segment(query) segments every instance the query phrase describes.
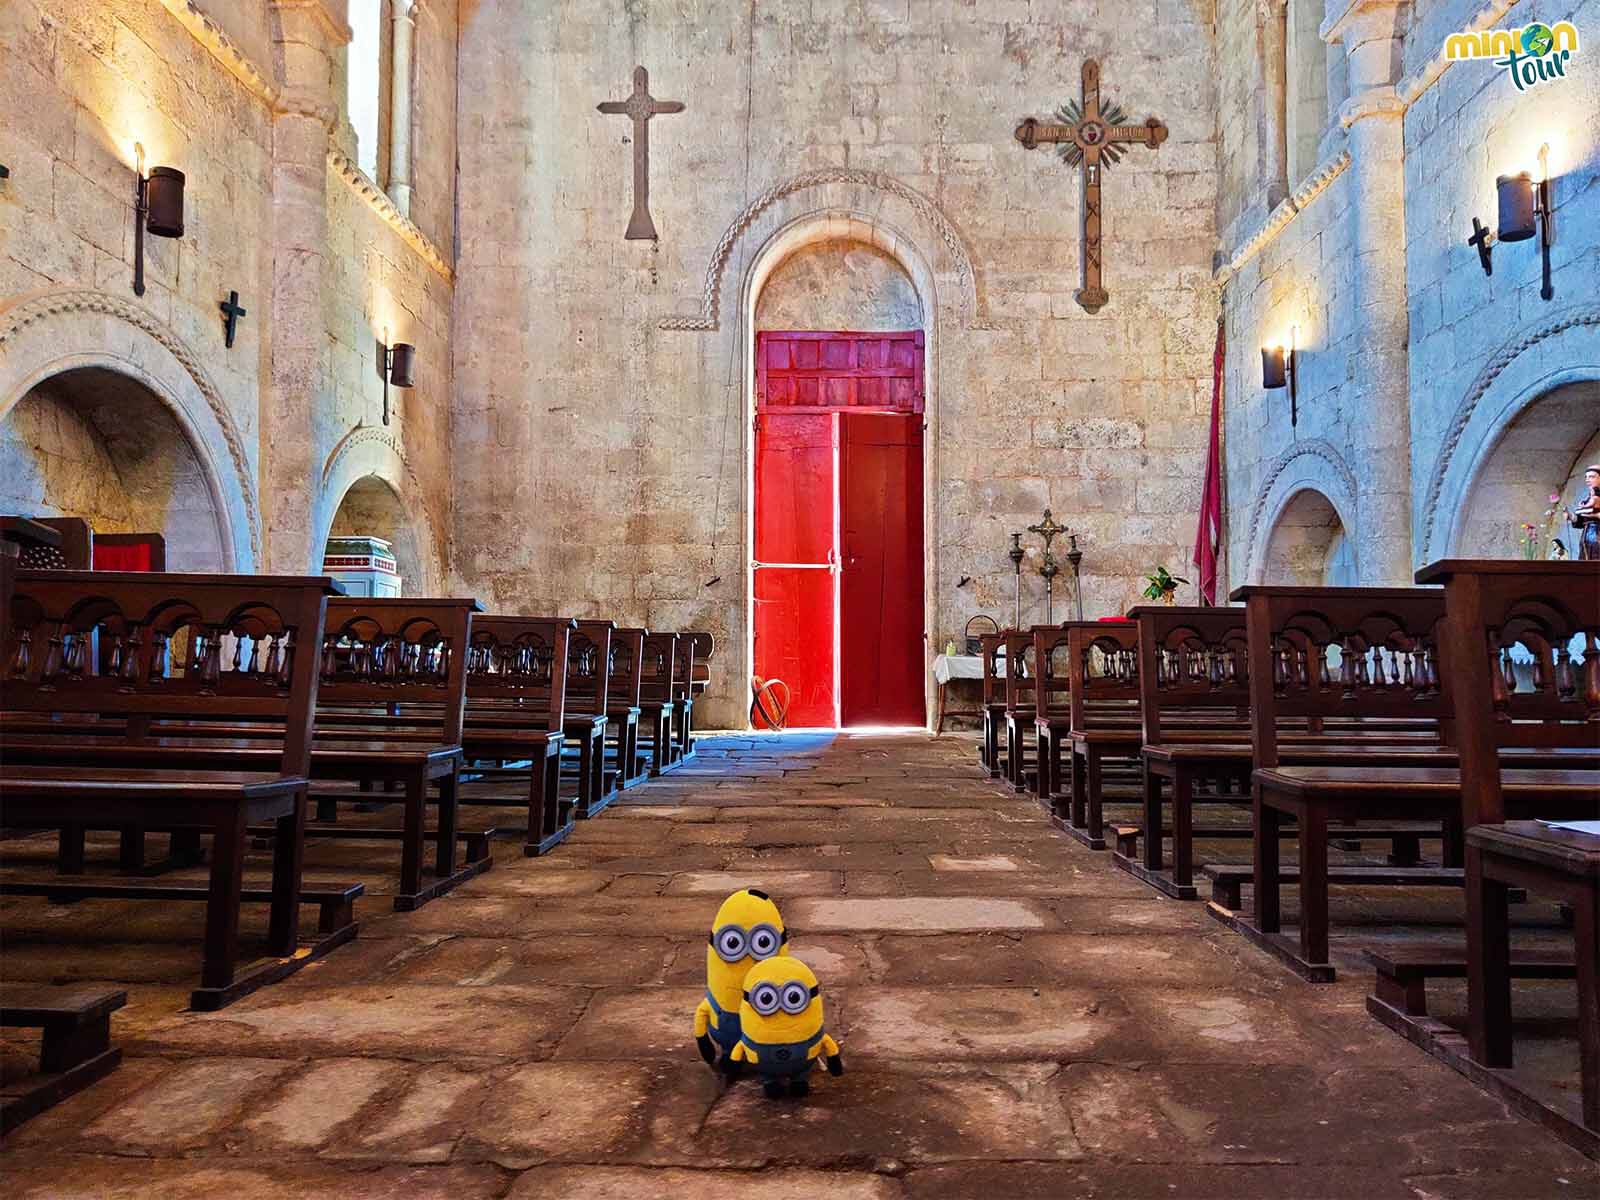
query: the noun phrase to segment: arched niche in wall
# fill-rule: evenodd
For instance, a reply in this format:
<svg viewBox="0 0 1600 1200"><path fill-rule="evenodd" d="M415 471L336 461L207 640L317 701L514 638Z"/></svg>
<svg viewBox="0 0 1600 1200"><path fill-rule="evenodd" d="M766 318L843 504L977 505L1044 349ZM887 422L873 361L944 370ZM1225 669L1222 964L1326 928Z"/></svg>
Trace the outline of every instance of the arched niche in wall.
<svg viewBox="0 0 1600 1200"><path fill-rule="evenodd" d="M26 427L42 438L48 425L81 462L123 471L121 486L151 493L136 497L118 531L139 523L138 533L163 533L170 570L254 571L262 551L252 463L226 400L190 348L148 310L121 297L82 288L53 288L0 303L0 428L9 442L0 480L12 509L62 509L45 495L84 494L64 473L67 464L29 460L24 446L10 444ZM101 439L101 459L87 451L98 428L111 436ZM112 529L103 513L98 528Z"/></svg>
<svg viewBox="0 0 1600 1200"><path fill-rule="evenodd" d="M757 330L894 332L921 329L925 321L916 286L900 262L891 254L871 243L844 238L803 245L773 269L756 300L755 318Z"/></svg>
<svg viewBox="0 0 1600 1200"><path fill-rule="evenodd" d="M1585 379L1562 384L1532 399L1501 427L1476 466L1452 523L1454 530L1449 554L1460 557L1520 557L1524 523L1535 525L1539 558L1548 555L1550 530L1545 519L1553 494L1561 505L1572 505L1582 479L1582 468L1600 453L1600 379ZM1570 553L1576 550L1574 532L1562 521L1553 527Z"/></svg>
<svg viewBox="0 0 1600 1200"><path fill-rule="evenodd" d="M1353 549L1338 511L1330 499L1320 491L1307 487L1294 494L1280 511L1267 539L1260 583L1271 585L1316 586L1351 586L1357 581Z"/></svg>
<svg viewBox="0 0 1600 1200"><path fill-rule="evenodd" d="M0 421L0 510L14 514L83 517L95 533L159 533L164 537L168 570L210 573L227 571L231 561L223 536L225 524L195 446L159 396L134 377L102 367L79 367L52 375L31 387Z"/></svg>
<svg viewBox="0 0 1600 1200"><path fill-rule="evenodd" d="M416 596L436 595L443 585L444 571L439 548L441 540L422 502L422 490L392 433L379 427L359 426L346 435L330 455L323 468L321 489L313 510L313 544L309 548L311 569L320 572L328 539L335 536L375 536L390 542L406 594Z"/></svg>

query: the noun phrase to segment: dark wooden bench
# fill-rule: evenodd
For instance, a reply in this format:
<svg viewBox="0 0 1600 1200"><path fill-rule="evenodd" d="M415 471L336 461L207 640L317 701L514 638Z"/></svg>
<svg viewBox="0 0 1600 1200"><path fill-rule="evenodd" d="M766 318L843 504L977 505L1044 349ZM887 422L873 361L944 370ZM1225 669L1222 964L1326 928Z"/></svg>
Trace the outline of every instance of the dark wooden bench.
<svg viewBox="0 0 1600 1200"><path fill-rule="evenodd" d="M566 680L570 638L576 626L573 620L495 615L475 618L467 674L467 708L462 738L466 759L476 770L494 779L526 777L528 820L523 849L528 857L547 853L569 836L575 823L575 805L564 802L561 792L561 753L564 739ZM494 793L479 795L465 789L462 803L501 805L504 799ZM503 763L527 763L526 768L505 769ZM485 770L484 763L501 770Z"/></svg>
<svg viewBox="0 0 1600 1200"><path fill-rule="evenodd" d="M648 773L651 778L659 777L679 764L672 735L674 698L677 691L678 633L652 630L644 637L640 698L640 750L648 759Z"/></svg>
<svg viewBox="0 0 1600 1200"><path fill-rule="evenodd" d="M1342 766L1283 763L1280 734L1285 718L1316 720L1432 720L1447 729L1453 721L1452 685L1441 664L1442 595L1425 589L1251 587L1233 594L1246 602L1255 767L1253 774L1253 901L1247 914L1213 901L1207 911L1263 947L1308 981L1327 982L1336 974L1328 958L1328 845L1333 822L1416 820L1442 823L1446 868L1459 864L1462 771L1450 766L1367 766L1376 756L1364 752ZM1576 815L1596 805L1595 776L1576 771L1516 768L1503 772L1508 792L1527 809ZM1286 817L1297 823L1300 922L1297 940L1282 935L1280 842ZM1437 868L1414 868L1417 883L1437 883Z"/></svg>
<svg viewBox="0 0 1600 1200"><path fill-rule="evenodd" d="M1418 583L1445 585L1447 674L1453 688L1460 769L1460 820L1466 831L1467 921L1465 958L1428 964L1434 976L1463 969L1469 985L1466 1035L1420 1012L1422 996L1396 994L1381 972L1367 1008L1378 1018L1588 1155L1600 1159L1600 837L1552 828L1542 822L1510 817L1600 817L1600 771L1570 772L1590 785L1585 811L1563 813L1557 804L1526 805L1518 796L1517 772L1504 766L1513 751L1533 751L1553 760L1563 749L1600 749L1600 562L1443 561L1418 572ZM1578 997L1577 1039L1581 1095L1577 1102L1554 1100L1547 1088L1532 1089L1513 1069L1512 979L1528 975L1528 966L1556 970L1513 946L1507 906L1519 888L1561 902L1572 926Z"/></svg>
<svg viewBox="0 0 1600 1200"><path fill-rule="evenodd" d="M1037 626L1029 631L1032 639L1031 662L1035 675L1033 691L1034 721L1035 796L1053 818L1067 817L1066 803L1070 793L1070 771L1063 777L1062 754L1064 746L1070 751L1070 671L1067 661L1067 626Z"/></svg>
<svg viewBox="0 0 1600 1200"><path fill-rule="evenodd" d="M71 739L62 739L63 762L34 765L0 762L7 825L16 828L135 828L212 834L209 885L180 889L186 899L205 900L207 913L200 986L190 996L194 1008L214 1009L292 972L356 933L354 922L301 945L299 913L312 717L327 596L338 594L332 579L43 571L17 573L0 659L6 663L5 708L23 718L103 716L135 728L154 719L203 720L242 715L263 725L263 736L277 739L276 763L261 771L202 771L73 762ZM248 825L272 821L275 837L266 960L240 972L238 930ZM76 898L135 896L137 885L49 880L55 893ZM153 899L170 899L173 888L165 887Z"/></svg>
<svg viewBox="0 0 1600 1200"><path fill-rule="evenodd" d="M596 816L619 794L614 775L607 774L605 760L613 639L616 627L611 620L576 620L570 637L564 710L563 758L571 764L579 787L575 816L583 820Z"/></svg>
<svg viewBox="0 0 1600 1200"><path fill-rule="evenodd" d="M682 631L676 641L672 707L671 714L672 755L674 763L684 763L694 756L693 711L695 699L707 688L709 676L701 677L702 669L706 667L704 660L714 650L714 640L711 634L701 631Z"/></svg>
<svg viewBox="0 0 1600 1200"><path fill-rule="evenodd" d="M1409 1016L1427 1016L1426 984L1429 979L1466 978L1468 972L1464 946L1409 946L1363 951L1364 958L1374 966L1376 974L1374 995L1382 1004L1390 1006ZM1507 967L1510 977L1525 979L1573 979L1577 975L1573 956L1552 950L1542 951L1525 950L1508 961Z"/></svg>
<svg viewBox="0 0 1600 1200"><path fill-rule="evenodd" d="M1033 679L1032 663L1033 639L1031 630L1003 630L1006 670L1003 681L1004 709L1005 777L1014 790L1020 792L1028 790L1030 757L1028 743L1034 720Z"/></svg>
<svg viewBox="0 0 1600 1200"><path fill-rule="evenodd" d="M7 1134L24 1122L109 1074L121 1063L121 1050L110 1045L110 1014L126 1005L126 991L83 986L32 986L8 983L0 986L0 1025L13 1028L39 1028L42 1034L38 1073L6 1085L0 1092L0 1135Z"/></svg>
<svg viewBox="0 0 1600 1200"><path fill-rule="evenodd" d="M607 706L607 727L612 743L611 753L619 788L626 789L648 780L648 767L640 750L641 697L644 660L644 644L648 630L632 627L614 630L612 642L612 661Z"/></svg>
<svg viewBox="0 0 1600 1200"><path fill-rule="evenodd" d="M983 725L980 758L991 778L1000 778L1005 768L1001 731L1004 725L1005 704L1004 697L1004 679L1006 668L1006 632L979 636L980 654L983 663L982 696Z"/></svg>
<svg viewBox="0 0 1600 1200"><path fill-rule="evenodd" d="M1136 764L1143 738L1138 724L1138 627L1130 622L1072 622L1066 627L1071 759L1070 802L1066 805L1067 817L1058 826L1091 849L1104 849L1105 768L1108 762Z"/></svg>

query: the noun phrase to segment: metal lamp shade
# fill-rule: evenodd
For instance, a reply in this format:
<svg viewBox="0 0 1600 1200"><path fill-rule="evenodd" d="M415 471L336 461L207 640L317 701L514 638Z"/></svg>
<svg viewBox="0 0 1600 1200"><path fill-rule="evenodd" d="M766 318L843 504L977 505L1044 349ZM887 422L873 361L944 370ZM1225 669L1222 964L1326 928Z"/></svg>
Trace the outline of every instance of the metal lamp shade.
<svg viewBox="0 0 1600 1200"><path fill-rule="evenodd" d="M170 238L181 238L184 233L184 198L185 174L171 167L155 167L150 170L146 183L146 200L148 211L146 226L149 234Z"/></svg>
<svg viewBox="0 0 1600 1200"><path fill-rule="evenodd" d="M1285 366L1285 353L1282 347L1262 348L1262 387L1267 390L1281 389L1287 385Z"/></svg>
<svg viewBox="0 0 1600 1200"><path fill-rule="evenodd" d="M399 343L390 348L390 381L393 386L404 388L414 387L415 359L415 348L412 344Z"/></svg>
<svg viewBox="0 0 1600 1200"><path fill-rule="evenodd" d="M1498 205L1498 224L1497 239L1502 242L1515 242L1532 238L1536 231L1536 188L1528 172L1497 177Z"/></svg>

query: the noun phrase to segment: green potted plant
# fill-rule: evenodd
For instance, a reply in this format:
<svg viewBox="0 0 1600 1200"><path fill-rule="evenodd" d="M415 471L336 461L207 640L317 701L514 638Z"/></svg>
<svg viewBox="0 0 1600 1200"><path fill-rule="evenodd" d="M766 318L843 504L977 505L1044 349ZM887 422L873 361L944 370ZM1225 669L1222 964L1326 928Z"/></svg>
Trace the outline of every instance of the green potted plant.
<svg viewBox="0 0 1600 1200"><path fill-rule="evenodd" d="M1178 586L1190 582L1184 578L1173 576L1163 564L1157 567L1145 577L1147 585L1142 594L1146 599L1171 605L1175 604L1175 594Z"/></svg>

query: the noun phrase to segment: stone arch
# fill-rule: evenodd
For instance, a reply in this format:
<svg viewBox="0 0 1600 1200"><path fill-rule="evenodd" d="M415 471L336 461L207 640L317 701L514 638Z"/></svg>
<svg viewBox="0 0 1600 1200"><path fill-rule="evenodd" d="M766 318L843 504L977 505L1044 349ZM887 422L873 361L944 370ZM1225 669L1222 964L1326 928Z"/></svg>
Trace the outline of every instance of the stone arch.
<svg viewBox="0 0 1600 1200"><path fill-rule="evenodd" d="M424 493L397 440L382 427L358 426L339 442L324 465L312 519L313 541L308 550L312 570L320 570L323 552L340 509L353 488L376 479L394 500L394 520L402 523L414 546L411 563L401 562L402 575L410 568L414 576L403 583L409 595L437 595L444 584L444 569L440 549L443 543L423 501Z"/></svg>
<svg viewBox="0 0 1600 1200"><path fill-rule="evenodd" d="M1287 513L1292 519L1308 514L1291 508L1304 493L1314 493L1327 505L1347 538L1358 535L1351 518L1356 511L1356 486L1354 476L1335 447L1321 440L1297 443L1273 460L1269 466L1252 509L1246 544L1244 579L1251 585L1265 582L1268 571L1269 545Z"/></svg>
<svg viewBox="0 0 1600 1200"><path fill-rule="evenodd" d="M806 212L828 212L830 199L842 210L855 209L882 217L886 223L899 219L905 224L926 230L928 244L942 247L944 261L956 284L955 293L960 311L974 327L987 327L987 315L970 255L953 223L931 199L887 172L832 166L776 182L746 205L722 234L705 271L697 316L666 318L659 323L663 330L718 331L727 269L736 248L746 234L790 222ZM798 214L790 198L813 191L822 193Z"/></svg>
<svg viewBox="0 0 1600 1200"><path fill-rule="evenodd" d="M1356 582L1353 549L1347 529L1334 505L1324 493L1306 486L1288 497L1265 538L1259 583L1274 585L1312 586L1349 586Z"/></svg>
<svg viewBox="0 0 1600 1200"><path fill-rule="evenodd" d="M1533 405L1564 386L1600 379L1600 305L1587 304L1544 318L1506 342L1483 367L1456 409L1436 457L1420 506L1420 561L1427 563L1454 554L1465 528L1461 517L1476 480L1512 425Z"/></svg>
<svg viewBox="0 0 1600 1200"><path fill-rule="evenodd" d="M65 288L27 294L0 307L0 420L40 383L65 372L86 369L107 371L134 380L161 402L192 447L218 520L222 570L253 572L261 560L261 535L252 461L226 402L192 351L172 330L139 305L115 296L83 288Z"/></svg>
<svg viewBox="0 0 1600 1200"><path fill-rule="evenodd" d="M751 416L754 412L756 308L763 286L779 266L805 248L833 241L871 245L891 257L911 281L921 307L925 365L923 515L924 537L924 602L925 644L930 669L934 650L932 632L940 627L937 505L933 502L940 490L939 443L941 329L952 328L959 319L951 293L957 289L944 286L923 246L937 231L924 229L919 236L889 222L881 213L850 209L825 208L791 214L786 222L772 229L750 256L741 280L739 309L744 441L744 539L746 564L753 559L754 467L754 449ZM745 566L745 600L744 677L753 673L753 572ZM932 684L925 685L925 710L931 713Z"/></svg>

